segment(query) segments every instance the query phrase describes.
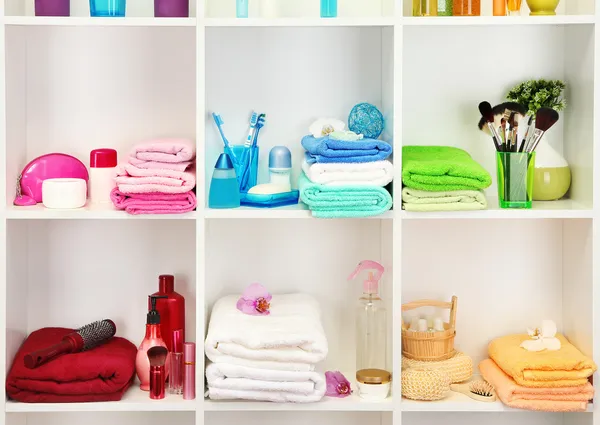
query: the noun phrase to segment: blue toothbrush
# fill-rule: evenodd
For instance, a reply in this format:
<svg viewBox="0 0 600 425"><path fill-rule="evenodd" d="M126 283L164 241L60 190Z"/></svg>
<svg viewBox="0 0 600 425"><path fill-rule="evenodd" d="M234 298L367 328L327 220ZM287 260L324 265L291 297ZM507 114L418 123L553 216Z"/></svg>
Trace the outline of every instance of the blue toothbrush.
<svg viewBox="0 0 600 425"><path fill-rule="evenodd" d="M229 149L230 148L228 139L226 138L222 127L224 123L224 122L220 115L213 112L212 115L219 132L223 142L225 146L225 148Z"/></svg>
<svg viewBox="0 0 600 425"><path fill-rule="evenodd" d="M245 148L249 148L252 144L254 136L254 132L258 121L259 116L260 115L253 111L250 120L250 126L248 134L246 140L244 144Z"/></svg>

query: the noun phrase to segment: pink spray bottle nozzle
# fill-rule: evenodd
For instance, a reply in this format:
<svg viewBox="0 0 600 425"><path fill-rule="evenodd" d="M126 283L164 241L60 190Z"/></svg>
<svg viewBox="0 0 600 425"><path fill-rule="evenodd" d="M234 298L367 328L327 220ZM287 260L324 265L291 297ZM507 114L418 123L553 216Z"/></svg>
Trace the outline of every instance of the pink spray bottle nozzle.
<svg viewBox="0 0 600 425"><path fill-rule="evenodd" d="M378 294L378 285L381 278L385 270L383 266L376 261L368 260L362 260L358 265L352 274L348 278L348 280L352 280L356 278L358 274L364 270L370 270L368 275L368 279L363 282L363 292L367 294Z"/></svg>

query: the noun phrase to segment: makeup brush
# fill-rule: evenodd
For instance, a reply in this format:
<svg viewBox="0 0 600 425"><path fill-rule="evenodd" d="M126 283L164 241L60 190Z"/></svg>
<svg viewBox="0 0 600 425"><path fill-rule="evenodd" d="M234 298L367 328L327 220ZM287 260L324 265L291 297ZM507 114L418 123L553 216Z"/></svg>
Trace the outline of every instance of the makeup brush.
<svg viewBox="0 0 600 425"><path fill-rule="evenodd" d="M106 319L91 323L82 327L75 331L64 336L60 342L49 347L25 355L24 360L25 368L33 369L61 355L69 353L75 353L91 349L106 342L116 334L116 325L112 320Z"/></svg>
<svg viewBox="0 0 600 425"><path fill-rule="evenodd" d="M512 152L517 152L518 143L518 130L520 113L516 112L512 112L510 116L508 121L509 127L509 135L510 145L509 150Z"/></svg>
<svg viewBox="0 0 600 425"><path fill-rule="evenodd" d="M529 152L533 152L541 140L546 131L552 127L558 120L559 116L558 112L551 108L541 108L536 112L535 130L532 139L531 143L527 146L526 151Z"/></svg>
<svg viewBox="0 0 600 425"><path fill-rule="evenodd" d="M486 101L482 101L478 106L480 112L482 116L485 120L489 131L492 136L493 141L497 151L501 151L500 142L500 137L494 125L494 118L493 109L490 103Z"/></svg>
<svg viewBox="0 0 600 425"><path fill-rule="evenodd" d="M518 148L518 152L522 152L524 147L528 129L531 123L533 118L529 115L519 117L519 122L517 136Z"/></svg>
<svg viewBox="0 0 600 425"><path fill-rule="evenodd" d="M167 348L160 346L155 346L148 349L147 354L150 364L149 377L150 384L149 393L150 399L163 399L165 396L165 381L166 379L165 364L168 352Z"/></svg>
<svg viewBox="0 0 600 425"><path fill-rule="evenodd" d="M526 107L521 104L517 102L508 101L500 105L502 106L507 110L518 113L524 116L525 115L527 111Z"/></svg>

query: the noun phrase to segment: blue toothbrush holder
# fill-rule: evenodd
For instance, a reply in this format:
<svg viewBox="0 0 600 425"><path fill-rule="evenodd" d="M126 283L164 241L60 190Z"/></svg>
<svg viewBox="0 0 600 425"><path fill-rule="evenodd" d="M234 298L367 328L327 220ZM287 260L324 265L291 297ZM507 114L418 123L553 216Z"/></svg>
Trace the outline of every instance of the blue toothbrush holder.
<svg viewBox="0 0 600 425"><path fill-rule="evenodd" d="M90 6L90 15L93 17L124 17L126 13L126 0L89 0Z"/></svg>
<svg viewBox="0 0 600 425"><path fill-rule="evenodd" d="M244 178L244 169L236 169L236 173L238 177L239 188L241 193L247 193L250 188L257 185L259 153L259 147L257 146L250 149L250 165L248 171L248 175ZM245 149L244 145L232 145L231 148L236 158L241 158L244 154Z"/></svg>
<svg viewBox="0 0 600 425"><path fill-rule="evenodd" d="M337 17L337 0L320 0L320 16L323 18L333 18Z"/></svg>

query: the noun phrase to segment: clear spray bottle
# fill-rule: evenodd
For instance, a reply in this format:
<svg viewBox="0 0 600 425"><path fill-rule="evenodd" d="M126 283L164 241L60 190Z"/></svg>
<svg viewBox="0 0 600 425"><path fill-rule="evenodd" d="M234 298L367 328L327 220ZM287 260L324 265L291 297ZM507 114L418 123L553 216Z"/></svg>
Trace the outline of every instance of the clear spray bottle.
<svg viewBox="0 0 600 425"><path fill-rule="evenodd" d="M369 270L368 277L363 283L363 293L359 300L356 319L356 360L357 376L360 371L367 369L374 369L385 371L386 367L386 356L387 350L386 346L387 334L387 316L383 301L379 294L379 283L385 268L376 261L366 260L361 262L347 280L354 280L363 270Z"/></svg>

